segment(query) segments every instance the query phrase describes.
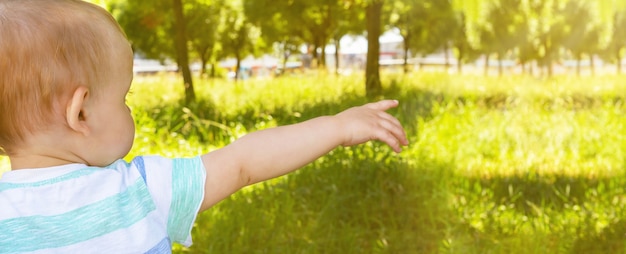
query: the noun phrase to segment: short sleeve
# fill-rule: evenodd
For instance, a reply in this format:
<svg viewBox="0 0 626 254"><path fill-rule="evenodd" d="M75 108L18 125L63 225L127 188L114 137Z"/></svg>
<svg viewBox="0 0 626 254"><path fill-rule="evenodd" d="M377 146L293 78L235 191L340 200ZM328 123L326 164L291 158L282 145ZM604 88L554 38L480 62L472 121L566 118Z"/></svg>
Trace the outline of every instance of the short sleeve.
<svg viewBox="0 0 626 254"><path fill-rule="evenodd" d="M136 167L139 172L140 177L144 179L155 203L163 225L171 242L176 242L186 246L190 246L192 242L191 235L191 231L204 198L204 187L206 175L206 171L204 166L200 157L169 159L156 156L143 156L134 158L132 162Z"/></svg>
<svg viewBox="0 0 626 254"><path fill-rule="evenodd" d="M167 230L171 240L187 246L191 245L191 231L204 198L204 187L206 175L205 168L200 157L185 159L174 159L172 171L172 197L167 226Z"/></svg>

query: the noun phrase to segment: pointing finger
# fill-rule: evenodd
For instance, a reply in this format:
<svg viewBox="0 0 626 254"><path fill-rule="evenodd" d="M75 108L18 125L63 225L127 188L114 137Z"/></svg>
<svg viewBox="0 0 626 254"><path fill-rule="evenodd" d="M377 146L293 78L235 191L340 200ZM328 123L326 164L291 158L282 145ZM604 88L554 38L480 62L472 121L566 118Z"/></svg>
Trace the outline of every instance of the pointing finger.
<svg viewBox="0 0 626 254"><path fill-rule="evenodd" d="M398 106L399 102L396 100L384 100L376 102L367 104L368 107L372 109L380 110L385 111L391 108Z"/></svg>

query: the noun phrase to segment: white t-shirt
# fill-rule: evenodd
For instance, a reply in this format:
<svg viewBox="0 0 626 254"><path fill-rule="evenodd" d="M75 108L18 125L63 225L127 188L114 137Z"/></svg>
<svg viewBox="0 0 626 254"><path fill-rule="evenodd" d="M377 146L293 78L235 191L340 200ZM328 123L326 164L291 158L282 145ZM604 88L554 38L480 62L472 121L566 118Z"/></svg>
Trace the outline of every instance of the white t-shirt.
<svg viewBox="0 0 626 254"><path fill-rule="evenodd" d="M0 181L0 253L171 253L171 242L177 242L187 246L191 245L191 229L204 197L205 169L200 157L184 159L168 159L154 156L152 157L137 157L129 163L119 160L104 168L92 167L81 164L73 164L48 168L16 170L4 173Z"/></svg>

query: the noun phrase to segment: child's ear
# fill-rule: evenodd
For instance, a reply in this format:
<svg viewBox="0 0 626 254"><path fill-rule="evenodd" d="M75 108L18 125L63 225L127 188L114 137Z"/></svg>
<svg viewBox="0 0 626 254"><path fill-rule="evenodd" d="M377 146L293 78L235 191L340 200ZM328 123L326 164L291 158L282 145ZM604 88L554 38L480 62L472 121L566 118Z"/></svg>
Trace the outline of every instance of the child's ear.
<svg viewBox="0 0 626 254"><path fill-rule="evenodd" d="M66 120L69 127L73 130L83 134L84 135L88 135L90 131L85 118L85 102L89 95L89 89L84 86L79 86L74 92L71 97L67 104L66 113Z"/></svg>

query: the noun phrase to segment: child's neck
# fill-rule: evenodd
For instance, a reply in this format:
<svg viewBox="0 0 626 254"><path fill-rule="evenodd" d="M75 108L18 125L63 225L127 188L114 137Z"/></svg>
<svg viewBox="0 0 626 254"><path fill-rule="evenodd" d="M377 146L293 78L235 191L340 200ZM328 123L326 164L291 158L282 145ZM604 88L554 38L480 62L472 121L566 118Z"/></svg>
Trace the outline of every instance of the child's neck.
<svg viewBox="0 0 626 254"><path fill-rule="evenodd" d="M57 158L52 155L44 155L35 154L31 155L18 156L20 155L13 156L9 156L11 166L11 170L29 169L38 168L43 168L70 164L77 163L82 163L79 161L73 161L65 159Z"/></svg>
<svg viewBox="0 0 626 254"><path fill-rule="evenodd" d="M13 151L9 156L11 166L11 170L42 168L77 163L87 164L81 157L68 148L68 140L70 135L33 135L32 140L37 140L37 143L31 143L27 145L24 145ZM64 138L58 138L56 137L66 137Z"/></svg>

